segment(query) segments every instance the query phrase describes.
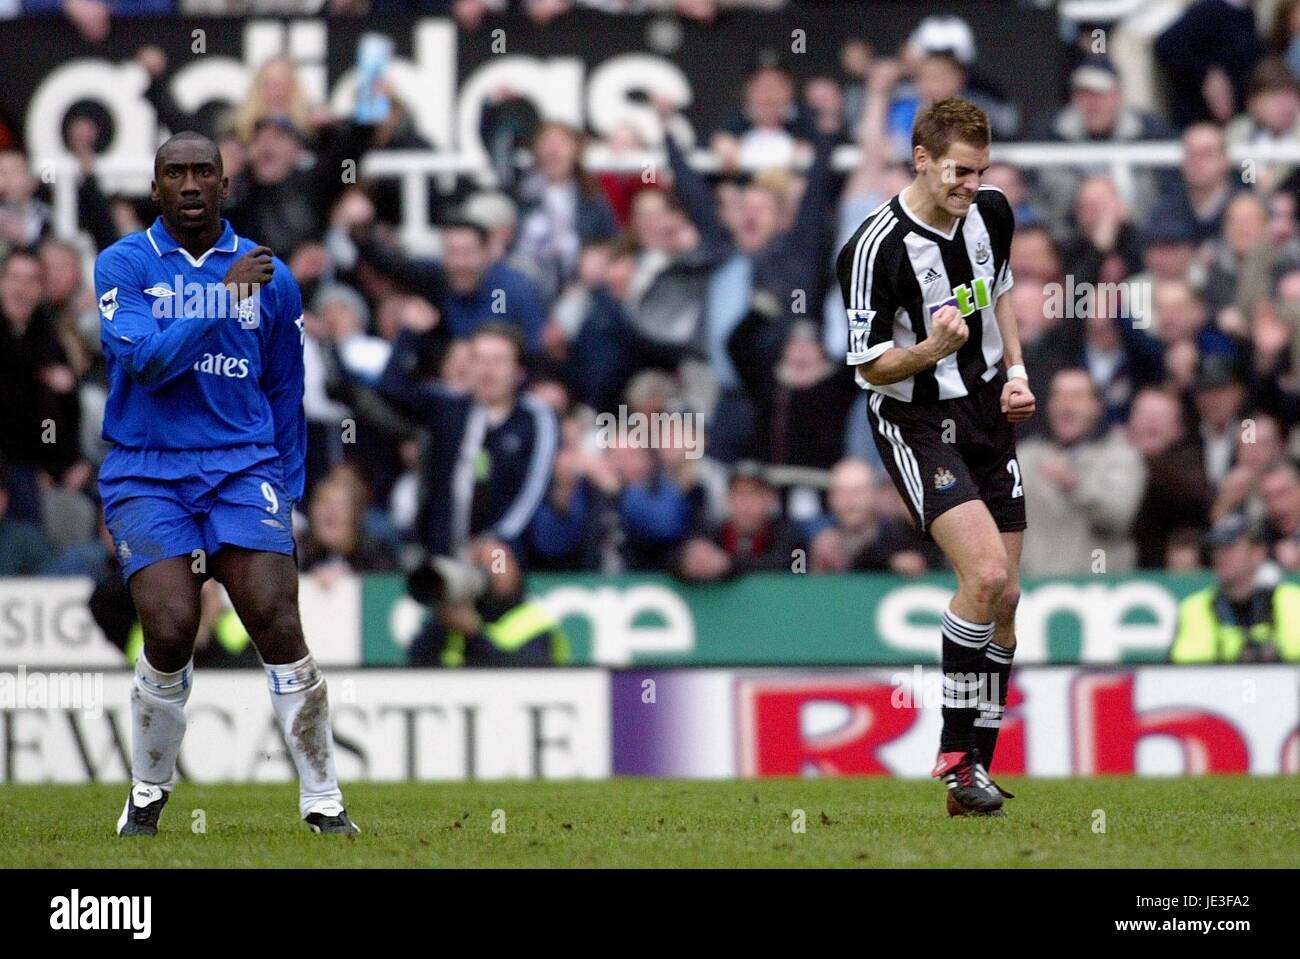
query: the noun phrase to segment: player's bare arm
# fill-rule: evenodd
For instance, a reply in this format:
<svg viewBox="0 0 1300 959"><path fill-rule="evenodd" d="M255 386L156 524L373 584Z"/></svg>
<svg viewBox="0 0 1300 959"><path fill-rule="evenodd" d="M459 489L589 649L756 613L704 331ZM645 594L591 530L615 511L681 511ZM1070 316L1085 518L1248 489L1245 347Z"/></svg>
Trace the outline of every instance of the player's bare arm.
<svg viewBox="0 0 1300 959"><path fill-rule="evenodd" d="M872 361L856 367L863 377L872 385L886 385L904 380L923 370L930 369L946 357L958 351L969 337L969 328L955 306L946 306L935 312L928 338L915 345L907 348L893 347Z"/></svg>
<svg viewBox="0 0 1300 959"><path fill-rule="evenodd" d="M1008 373L1008 380L1003 389L1001 397L1001 409L1012 423L1022 422L1030 418L1036 410L1036 400L1024 375L1023 357L1019 340L1017 320L1009 297L1002 297L996 302L995 313L998 326L1002 336L1004 356Z"/></svg>

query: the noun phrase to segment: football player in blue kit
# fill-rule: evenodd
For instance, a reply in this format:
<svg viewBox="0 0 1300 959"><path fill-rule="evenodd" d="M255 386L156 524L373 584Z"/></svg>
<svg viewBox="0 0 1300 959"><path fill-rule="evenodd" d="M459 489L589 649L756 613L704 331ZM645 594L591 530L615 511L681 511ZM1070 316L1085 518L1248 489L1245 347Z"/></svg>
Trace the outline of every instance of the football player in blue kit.
<svg viewBox="0 0 1300 959"><path fill-rule="evenodd" d="M220 212L229 190L217 145L200 134L185 131L170 138L156 153L152 196L162 213L147 230L126 236L98 255L95 278L109 388L102 435L113 444L98 476L105 516L145 637L132 688L132 785L117 828L119 835L155 835L160 814L173 788L192 681L192 654L200 617L200 589L209 576L222 583L264 663L272 704L299 776L301 816L316 833L359 833L345 810L335 771L326 685L304 641L298 607L298 575L292 527L292 505L303 494L305 443L302 298L294 276L270 250L236 234Z"/></svg>

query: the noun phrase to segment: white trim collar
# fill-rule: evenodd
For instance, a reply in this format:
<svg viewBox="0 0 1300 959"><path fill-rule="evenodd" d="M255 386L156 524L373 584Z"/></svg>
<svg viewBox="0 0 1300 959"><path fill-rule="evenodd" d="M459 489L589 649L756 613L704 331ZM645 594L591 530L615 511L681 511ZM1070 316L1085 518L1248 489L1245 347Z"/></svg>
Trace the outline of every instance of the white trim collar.
<svg viewBox="0 0 1300 959"><path fill-rule="evenodd" d="M922 220L911 211L904 198L905 189L896 196L903 212L917 225L927 232L949 241L954 239L959 228L965 217L956 218L950 231L946 234Z"/></svg>

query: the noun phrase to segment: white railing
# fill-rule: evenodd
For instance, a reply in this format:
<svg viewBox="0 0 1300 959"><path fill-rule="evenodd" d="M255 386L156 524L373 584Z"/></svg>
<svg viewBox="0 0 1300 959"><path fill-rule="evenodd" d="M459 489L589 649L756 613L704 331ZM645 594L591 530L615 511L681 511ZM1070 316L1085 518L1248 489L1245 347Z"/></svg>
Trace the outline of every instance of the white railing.
<svg viewBox="0 0 1300 959"><path fill-rule="evenodd" d="M437 179L441 189L449 189L457 177L471 176L486 187L495 182L492 172L479 159L466 155L427 151L379 151L364 156L361 166L364 177L401 180L402 204L401 239L413 253L437 250L437 232L422 218L427 206L430 176ZM1135 168L1172 168L1182 163L1183 150L1180 141L1119 144L1017 143L994 145L993 158L1026 169L1065 167L1096 169L1109 175L1125 198L1132 198ZM77 188L80 176L75 158L67 156L53 161L35 163L43 178L52 184L56 231L64 237L77 235ZM152 170L152 157L130 159L104 158L95 169L106 191L138 195L147 193ZM637 173L667 165L662 150L614 152L597 143L586 154L586 167L592 171ZM1300 142L1281 144L1240 146L1229 150L1234 164L1300 163ZM838 170L851 170L860 160L859 148L847 145L838 148L831 161ZM703 173L719 170L719 159L708 150L695 150L690 156L690 163Z"/></svg>

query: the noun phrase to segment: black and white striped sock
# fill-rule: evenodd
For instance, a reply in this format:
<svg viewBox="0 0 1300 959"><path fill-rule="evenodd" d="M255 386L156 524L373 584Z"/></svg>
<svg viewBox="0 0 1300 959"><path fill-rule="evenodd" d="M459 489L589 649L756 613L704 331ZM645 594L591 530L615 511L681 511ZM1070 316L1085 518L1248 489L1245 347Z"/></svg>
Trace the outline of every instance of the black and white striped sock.
<svg viewBox="0 0 1300 959"><path fill-rule="evenodd" d="M981 693L979 715L974 724L975 743L986 770L991 767L1007 700L1009 682L1014 650L990 643L986 648L985 683Z"/></svg>
<svg viewBox="0 0 1300 959"><path fill-rule="evenodd" d="M949 607L942 616L942 665L943 677L942 708L943 726L940 743L940 753L965 752L975 746L974 727L979 714L980 696L987 665L985 650L992 638L993 624L971 623L958 616Z"/></svg>

